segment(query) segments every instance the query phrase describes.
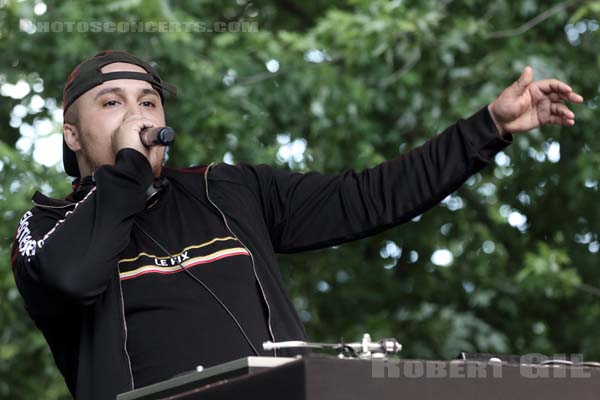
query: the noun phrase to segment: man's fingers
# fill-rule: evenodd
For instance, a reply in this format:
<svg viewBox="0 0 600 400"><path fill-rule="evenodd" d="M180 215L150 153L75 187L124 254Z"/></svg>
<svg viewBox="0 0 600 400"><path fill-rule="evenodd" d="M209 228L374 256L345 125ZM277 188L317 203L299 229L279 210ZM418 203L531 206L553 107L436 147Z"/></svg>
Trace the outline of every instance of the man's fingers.
<svg viewBox="0 0 600 400"><path fill-rule="evenodd" d="M575 120L574 119L570 119L562 118L560 122L558 124L565 126L573 126L575 124Z"/></svg>
<svg viewBox="0 0 600 400"><path fill-rule="evenodd" d="M554 103L550 105L550 112L548 116L548 123L558 125L571 126L575 124L575 114L565 105L561 103Z"/></svg>
<svg viewBox="0 0 600 400"><path fill-rule="evenodd" d="M516 88L518 92L519 93L523 93L532 82L533 80L533 71L531 67L530 66L526 66L523 70L521 75L519 78L515 83Z"/></svg>
<svg viewBox="0 0 600 400"><path fill-rule="evenodd" d="M567 101L574 103L579 103L583 102L583 97L573 92L569 93L554 93L554 92L546 95L552 102L556 102Z"/></svg>
<svg viewBox="0 0 600 400"><path fill-rule="evenodd" d="M561 103L553 103L550 108L551 110L551 114L557 116L568 119L574 119L575 115L568 107Z"/></svg>
<svg viewBox="0 0 600 400"><path fill-rule="evenodd" d="M567 95L568 98L566 99L574 103L582 103L584 100L582 96L574 92L572 92Z"/></svg>
<svg viewBox="0 0 600 400"><path fill-rule="evenodd" d="M573 91L571 87L565 83L555 79L548 79L535 82L535 85L539 88L541 92L548 96L550 96L551 100L556 101L556 95L560 96L560 99L565 100L576 103L580 103L583 102L583 97Z"/></svg>
<svg viewBox="0 0 600 400"><path fill-rule="evenodd" d="M150 119L143 115L139 114L131 114L124 119L122 126L130 126L139 132L145 128L151 128L156 126L156 122Z"/></svg>
<svg viewBox="0 0 600 400"><path fill-rule="evenodd" d="M568 126L572 126L575 124L575 120L570 118L565 118L561 116L555 115L551 115L548 120L547 124L559 125Z"/></svg>
<svg viewBox="0 0 600 400"><path fill-rule="evenodd" d="M551 102L560 102L563 100L568 100L568 95L564 94L554 93L550 93L546 95Z"/></svg>

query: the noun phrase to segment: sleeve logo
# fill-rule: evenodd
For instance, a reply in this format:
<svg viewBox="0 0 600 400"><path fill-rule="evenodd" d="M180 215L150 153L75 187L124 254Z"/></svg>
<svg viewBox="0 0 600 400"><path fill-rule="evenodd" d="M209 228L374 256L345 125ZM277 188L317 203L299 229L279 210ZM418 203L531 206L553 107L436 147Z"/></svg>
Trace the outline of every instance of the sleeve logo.
<svg viewBox="0 0 600 400"><path fill-rule="evenodd" d="M36 248L43 246L44 241L42 240L37 241L32 238L31 232L29 228L29 220L33 215L32 211L27 211L20 220L19 225L17 230L16 239L18 243L18 248L19 252L22 256L27 257L34 256L36 252Z"/></svg>

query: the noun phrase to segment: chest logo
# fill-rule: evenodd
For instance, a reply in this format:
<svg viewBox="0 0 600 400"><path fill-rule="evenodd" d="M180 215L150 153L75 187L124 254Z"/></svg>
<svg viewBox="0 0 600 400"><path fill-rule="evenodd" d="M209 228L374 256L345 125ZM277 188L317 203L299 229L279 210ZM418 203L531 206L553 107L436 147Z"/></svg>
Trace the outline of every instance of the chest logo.
<svg viewBox="0 0 600 400"><path fill-rule="evenodd" d="M172 274L184 271L185 269L204 264L209 264L225 258L237 256L251 256L246 248L241 246L240 242L233 237L225 237L223 238L216 238L201 244L189 246L183 249L179 253L165 257L155 255L141 252L133 258L129 258L118 260L120 281L124 281L150 274Z"/></svg>
<svg viewBox="0 0 600 400"><path fill-rule="evenodd" d="M180 264L184 261L189 259L190 257L188 255L188 251L186 251L181 254L174 257L172 257L168 259L162 259L154 258L154 261L155 265L160 266L172 266Z"/></svg>

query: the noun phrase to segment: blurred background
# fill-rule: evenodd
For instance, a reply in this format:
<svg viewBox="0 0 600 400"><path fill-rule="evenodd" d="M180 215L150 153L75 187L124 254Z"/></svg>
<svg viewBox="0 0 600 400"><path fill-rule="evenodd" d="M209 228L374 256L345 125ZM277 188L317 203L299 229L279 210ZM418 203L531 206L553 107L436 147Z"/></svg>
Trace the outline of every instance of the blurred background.
<svg viewBox="0 0 600 400"><path fill-rule="evenodd" d="M167 164L177 166L223 162L267 163L285 169L339 173L349 168L363 169L419 146L459 118L466 117L488 104L530 64L536 78L556 77L567 82L587 100L573 108L578 120L574 128L548 127L515 136L514 144L496 156L495 162L430 211L408 223L372 238L321 251L280 257L280 266L296 307L313 341L357 340L366 331L375 339L394 336L404 345L403 358L452 359L461 351L506 353L583 354L586 360L600 360L600 310L599 229L600 119L598 113L600 82L600 1L426 0L233 1L149 0L84 1L0 0L0 399L66 399L69 395L44 340L25 313L22 300L15 287L9 260L10 247L19 217L32 206L30 199L35 190L60 199L69 194L71 182L63 172L61 163L62 89L73 66L102 49L125 49L154 64L164 79L178 86L179 96L166 101L167 122L179 133Z"/></svg>

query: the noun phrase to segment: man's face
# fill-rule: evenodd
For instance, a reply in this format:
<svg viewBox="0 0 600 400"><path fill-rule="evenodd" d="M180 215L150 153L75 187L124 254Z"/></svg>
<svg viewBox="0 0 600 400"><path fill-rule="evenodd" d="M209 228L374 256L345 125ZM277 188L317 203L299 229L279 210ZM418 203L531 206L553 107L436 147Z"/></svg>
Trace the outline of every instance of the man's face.
<svg viewBox="0 0 600 400"><path fill-rule="evenodd" d="M77 126L65 123L64 128L66 141L70 148L76 152L81 176L89 175L101 165L114 165L116 153L113 147L113 137L125 119L133 115L140 115L152 121L155 126L165 126L165 117L159 94L148 82L130 79L121 79L108 81L90 90L77 99L79 114ZM145 154L151 164L154 175L158 176L161 170L164 156L164 146L152 146ZM125 63L112 63L100 69L104 73L123 71L129 71L147 73L144 69L136 65Z"/></svg>

